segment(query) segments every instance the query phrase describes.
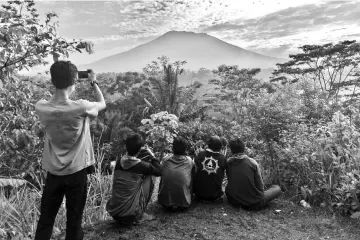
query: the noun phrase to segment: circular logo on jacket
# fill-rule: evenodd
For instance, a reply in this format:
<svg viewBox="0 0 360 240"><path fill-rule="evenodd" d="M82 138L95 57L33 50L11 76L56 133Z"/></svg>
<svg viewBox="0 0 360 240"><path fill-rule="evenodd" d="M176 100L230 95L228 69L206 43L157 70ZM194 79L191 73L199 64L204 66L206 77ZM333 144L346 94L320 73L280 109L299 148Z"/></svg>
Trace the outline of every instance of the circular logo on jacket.
<svg viewBox="0 0 360 240"><path fill-rule="evenodd" d="M203 168L202 170L207 172L208 174L215 173L216 175L218 168L219 170L218 160L217 160L212 157L206 157L202 163Z"/></svg>

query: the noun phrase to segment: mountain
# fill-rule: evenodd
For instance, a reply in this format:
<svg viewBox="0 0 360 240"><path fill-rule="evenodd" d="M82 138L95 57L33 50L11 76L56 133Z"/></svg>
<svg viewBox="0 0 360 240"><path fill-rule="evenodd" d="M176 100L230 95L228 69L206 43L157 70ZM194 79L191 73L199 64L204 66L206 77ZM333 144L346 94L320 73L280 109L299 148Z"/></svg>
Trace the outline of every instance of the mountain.
<svg viewBox="0 0 360 240"><path fill-rule="evenodd" d="M147 43L138 46L128 51L117 54L107 57L86 65L79 66L78 69L93 69L97 72L114 72L137 71L141 71L143 67L155 60L162 55L169 57L170 61L187 60L186 69L197 70L202 67L210 69L213 69L222 64L238 65L242 68L267 68L274 67L276 63L284 62L284 59L274 58L249 51L203 33L185 32L171 31Z"/></svg>

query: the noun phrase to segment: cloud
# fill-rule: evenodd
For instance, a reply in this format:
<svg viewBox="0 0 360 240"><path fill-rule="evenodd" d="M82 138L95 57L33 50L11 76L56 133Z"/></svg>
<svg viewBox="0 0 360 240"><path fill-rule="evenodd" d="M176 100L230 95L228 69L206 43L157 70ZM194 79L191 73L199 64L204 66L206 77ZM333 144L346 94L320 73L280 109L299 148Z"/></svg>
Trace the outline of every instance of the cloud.
<svg viewBox="0 0 360 240"><path fill-rule="evenodd" d="M360 5L356 2L343 2L341 5L336 2L329 2L318 5L307 5L295 8L290 8L277 12L273 13L257 19L241 20L209 26L201 30L207 32L237 30L241 35L242 31L247 31L247 34L242 36L249 39L260 36L268 39L274 37L285 36L300 32L309 29L313 29L331 24L332 25L337 27L346 24L358 23L357 17L360 13Z"/></svg>
<svg viewBox="0 0 360 240"><path fill-rule="evenodd" d="M308 43L320 43L340 40L346 38L359 38L360 27L356 17L360 15L360 5L358 1L350 1L304 0L298 1L278 0L128 0L119 0L115 1L54 1L50 2L37 1L41 14L52 10L58 13L60 22L59 34L68 38L81 38L95 42L96 54L90 58L101 57L107 54L112 54L127 50L131 47L144 43L172 30L185 31L204 32L236 45L268 55L284 57L289 52L297 51L297 46Z"/></svg>
<svg viewBox="0 0 360 240"><path fill-rule="evenodd" d="M288 57L289 53L297 52L296 51L296 49L294 49L292 44L284 44L277 46L273 46L270 48L265 47L267 46L263 46L256 44L251 46L248 46L249 49L256 49L256 51L268 56L285 58Z"/></svg>
<svg viewBox="0 0 360 240"><path fill-rule="evenodd" d="M345 40L349 34L356 32L360 29L360 25L357 19L360 13L360 4L356 1L327 1L315 4L309 4L301 6L289 8L272 13L259 18L249 19L237 19L215 25L206 26L199 30L233 43L264 54L274 55L279 54L278 56L284 57L285 51L292 52L296 51L299 45L310 43L318 44L326 42ZM285 50L284 46L287 46Z"/></svg>

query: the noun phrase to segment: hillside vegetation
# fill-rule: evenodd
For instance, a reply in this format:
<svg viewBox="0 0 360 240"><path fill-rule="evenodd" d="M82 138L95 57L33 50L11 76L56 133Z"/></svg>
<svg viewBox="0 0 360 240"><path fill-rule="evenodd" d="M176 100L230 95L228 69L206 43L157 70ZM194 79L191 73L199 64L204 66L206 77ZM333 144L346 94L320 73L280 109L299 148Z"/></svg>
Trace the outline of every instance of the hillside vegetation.
<svg viewBox="0 0 360 240"><path fill-rule="evenodd" d="M108 106L91 124L91 132L97 163L97 172L89 176L88 196L83 221L88 230L86 239L237 239L358 239L360 212L360 160L359 75L360 43L353 41L301 46L301 53L289 56L289 61L278 64L270 82L258 78L260 68L246 68L239 64L234 65L222 64L213 69L202 68L186 76L187 59L171 59L161 56L144 65L142 71L98 73L99 85L105 96ZM210 136L217 135L228 139L235 136L242 138L246 144L246 153L257 160L261 167L265 184L279 184L284 192L284 197L272 205L270 209L258 212L249 212L233 209L227 203L215 206L196 204L188 212L171 216L160 209L154 200L149 209L158 217L155 221L132 229L125 229L108 225L110 220L104 206L111 193L112 178L109 164L124 154L123 136L130 130L140 132L159 159L171 152L171 145L174 134L186 138L191 145L188 153L192 158L204 147ZM45 63L46 56L53 56L54 62L74 51L92 52L92 44L84 41L68 42L56 34L55 14L47 15L42 32L33 1L5 4L0 10L5 22L0 29L0 46L0 137L0 239L32 239L39 215L39 208L44 179L41 160L44 143L44 131L34 110L34 104L41 99L49 99L54 90L50 81L35 81L31 78L17 75L19 70ZM54 228L55 238L61 237L66 225L65 210L63 206L59 212ZM86 81L76 83L77 90L74 99L94 99ZM309 210L298 206L299 200L305 200L313 207ZM20 17L16 14L20 5L27 14ZM213 91L203 90L205 80ZM188 84L180 84L181 77L188 78ZM25 180L29 183L25 186L17 180ZM223 152L229 157L229 148Z"/></svg>

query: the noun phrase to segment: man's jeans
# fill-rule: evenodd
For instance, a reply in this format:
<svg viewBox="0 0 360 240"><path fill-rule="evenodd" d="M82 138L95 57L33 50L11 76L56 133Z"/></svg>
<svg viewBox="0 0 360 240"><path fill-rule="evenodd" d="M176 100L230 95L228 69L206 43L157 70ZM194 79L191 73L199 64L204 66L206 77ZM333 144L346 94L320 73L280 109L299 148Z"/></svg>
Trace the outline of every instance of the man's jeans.
<svg viewBox="0 0 360 240"><path fill-rule="evenodd" d="M66 215L67 219L66 226L66 236L65 240L82 240L84 235L81 227L83 211L85 206L87 193L87 175L85 169L70 175L60 176L53 175L49 173L47 175L46 181L41 201L40 216L35 236L35 240L47 240L51 238L54 223L55 219L64 197L66 198Z"/></svg>

